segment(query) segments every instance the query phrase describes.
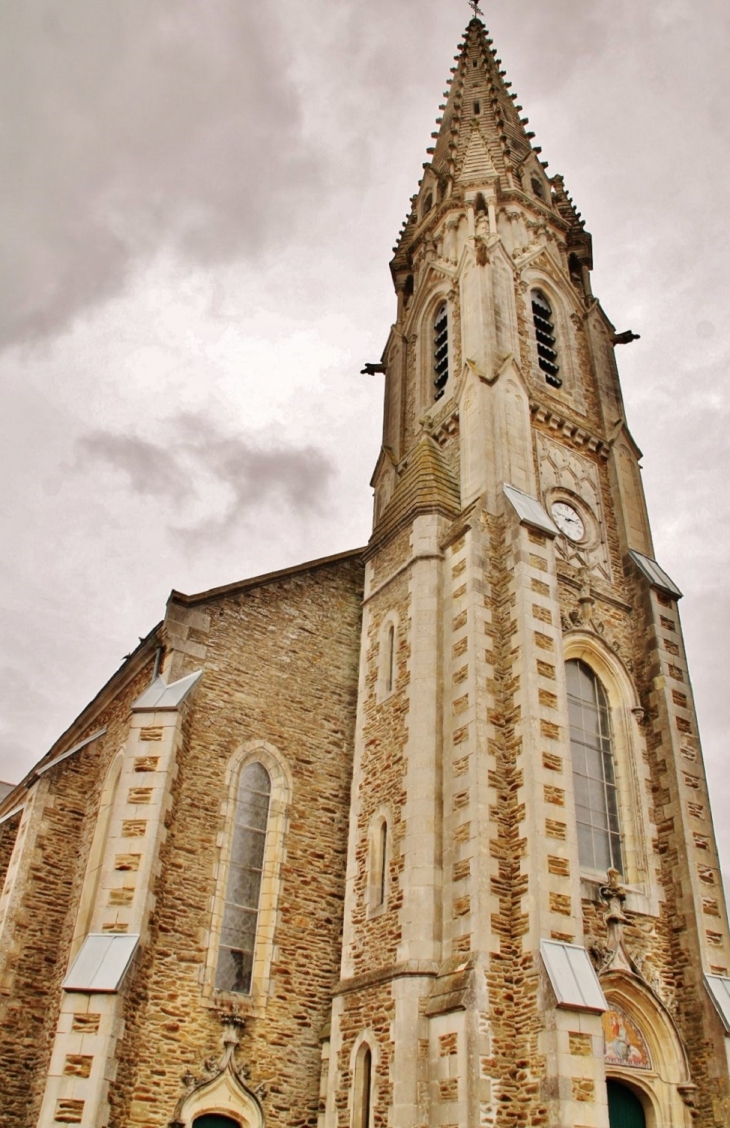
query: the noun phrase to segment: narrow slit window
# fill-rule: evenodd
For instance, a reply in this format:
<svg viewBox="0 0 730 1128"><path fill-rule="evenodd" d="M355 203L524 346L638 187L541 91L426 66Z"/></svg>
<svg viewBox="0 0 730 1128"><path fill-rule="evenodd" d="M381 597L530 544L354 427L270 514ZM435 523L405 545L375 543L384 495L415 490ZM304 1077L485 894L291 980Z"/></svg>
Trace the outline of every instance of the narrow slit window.
<svg viewBox="0 0 730 1128"><path fill-rule="evenodd" d="M241 773L235 809L230 864L226 890L221 936L216 973L216 989L245 994L250 993L271 791L270 775L261 763L256 762L247 765Z"/></svg>
<svg viewBox="0 0 730 1128"><path fill-rule="evenodd" d="M366 1045L362 1045L358 1051L355 1065L353 1101L354 1105L353 1128L369 1128L370 1124L372 1069L372 1054L370 1048Z"/></svg>
<svg viewBox="0 0 730 1128"><path fill-rule="evenodd" d="M385 693L389 694L393 691L395 679L395 625L391 622L387 629L385 644Z"/></svg>
<svg viewBox="0 0 730 1128"><path fill-rule="evenodd" d="M603 686L592 670L583 661L570 660L566 664L570 734L580 865L586 868L603 874L611 867L623 873L622 851L608 700Z"/></svg>
<svg viewBox="0 0 730 1128"><path fill-rule="evenodd" d="M443 396L449 373L449 350L447 305L444 301L438 308L433 325L433 356L435 399L437 400Z"/></svg>
<svg viewBox="0 0 730 1128"><path fill-rule="evenodd" d="M376 902L377 906L381 906L385 904L386 893L388 829L387 821L384 818L381 823L379 833L378 856L377 891Z"/></svg>
<svg viewBox="0 0 730 1128"><path fill-rule="evenodd" d="M558 377L559 369L552 309L547 299L541 291L534 290L531 296L533 318L539 365L545 374L546 382L555 387L562 387L562 380Z"/></svg>
<svg viewBox="0 0 730 1128"><path fill-rule="evenodd" d="M480 101L474 101L473 106L473 110L474 116L478 116L481 112Z"/></svg>

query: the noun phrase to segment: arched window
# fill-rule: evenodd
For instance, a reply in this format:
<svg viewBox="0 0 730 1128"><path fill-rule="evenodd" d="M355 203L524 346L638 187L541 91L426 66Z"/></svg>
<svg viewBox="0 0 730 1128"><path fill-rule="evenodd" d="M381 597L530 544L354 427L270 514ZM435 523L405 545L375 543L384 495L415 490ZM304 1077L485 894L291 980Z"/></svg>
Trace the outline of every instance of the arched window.
<svg viewBox="0 0 730 1128"><path fill-rule="evenodd" d="M623 864L608 699L602 684L588 665L580 660L569 660L566 665L571 747L580 865L603 874L611 867L623 873Z"/></svg>
<svg viewBox="0 0 730 1128"><path fill-rule="evenodd" d="M241 773L235 806L232 844L223 915L223 920L216 973L215 986L220 990L246 994L250 992L271 789L271 778L262 763L254 762L247 765Z"/></svg>
<svg viewBox="0 0 730 1128"><path fill-rule="evenodd" d="M444 301L439 307L436 313L433 324L433 362L435 394L433 398L437 400L443 396L449 373L449 358L448 317L447 306Z"/></svg>
<svg viewBox="0 0 730 1128"><path fill-rule="evenodd" d="M424 199L422 210L422 217L425 217L429 213L433 206L433 196L432 192L428 192Z"/></svg>
<svg viewBox="0 0 730 1128"><path fill-rule="evenodd" d="M544 294L539 290L533 290L531 294L531 302L539 365L545 374L546 382L555 387L562 387L562 380L558 377L559 368L552 308Z"/></svg>
<svg viewBox="0 0 730 1128"><path fill-rule="evenodd" d="M363 1043L358 1050L355 1065L353 1087L353 1128L370 1128L372 1069L372 1052L367 1044Z"/></svg>

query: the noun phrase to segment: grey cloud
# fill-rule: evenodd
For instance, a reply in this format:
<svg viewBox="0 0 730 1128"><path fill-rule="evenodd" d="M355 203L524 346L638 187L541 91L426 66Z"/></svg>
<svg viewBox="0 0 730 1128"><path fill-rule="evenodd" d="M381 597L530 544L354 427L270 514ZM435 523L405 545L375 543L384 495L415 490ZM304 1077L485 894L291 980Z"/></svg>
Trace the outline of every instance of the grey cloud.
<svg viewBox="0 0 730 1128"><path fill-rule="evenodd" d="M64 0L39 0L31 5L9 2L0 9L0 121L0 159L4 168L0 200L5 219L0 237L1 274L0 344L31 341L64 329L80 311L123 290L131 266L169 245L203 263L259 252L272 236L285 201L302 196L316 180L315 163L302 138L299 96L278 51L281 14L277 7L220 0L130 3L125 0Z"/></svg>
<svg viewBox="0 0 730 1128"><path fill-rule="evenodd" d="M178 501L183 497L188 487L184 470L169 450L134 436L118 435L99 430L80 437L76 443L81 468L92 462L102 462L126 474L133 490L139 494L166 496Z"/></svg>
<svg viewBox="0 0 730 1128"><path fill-rule="evenodd" d="M285 508L296 513L318 511L334 472L334 467L322 451L313 446L295 447L261 447L225 434L203 416L182 414L169 423L169 441L162 445L136 437L97 430L77 439L77 469L82 471L93 463L106 465L125 474L133 491L141 495L154 495L176 503L177 520L184 522L185 501L205 494L206 474L228 489L231 499L220 516L206 518L192 524L178 523L170 529L182 542L192 544L212 534L223 535L260 506L278 499Z"/></svg>
<svg viewBox="0 0 730 1128"><path fill-rule="evenodd" d="M26 675L13 666L0 666L0 742L6 759L2 777L18 780L38 751L33 746L31 734L40 717L47 715L52 699L40 690L36 679L31 675Z"/></svg>

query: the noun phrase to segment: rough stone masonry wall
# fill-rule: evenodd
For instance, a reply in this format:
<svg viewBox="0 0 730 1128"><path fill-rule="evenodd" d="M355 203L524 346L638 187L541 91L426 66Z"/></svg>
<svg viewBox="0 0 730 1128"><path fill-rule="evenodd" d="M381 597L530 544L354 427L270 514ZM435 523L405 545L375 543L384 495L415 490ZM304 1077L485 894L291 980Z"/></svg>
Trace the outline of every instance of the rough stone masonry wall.
<svg viewBox="0 0 730 1128"><path fill-rule="evenodd" d="M521 910L522 898L527 891L527 876L520 874L520 861L525 845L519 836L520 813L517 798L520 781L517 767L518 741L515 732L515 720L512 638L510 630L511 569L503 518L489 518L489 534L491 547L490 584L492 595L492 628L490 640L493 657L495 685L494 709L490 718L498 735L494 742L496 765L494 776L499 801L490 816L496 832L489 849L498 862L498 876L492 878L492 891L499 900L499 910L493 921L493 930L500 938L499 952L491 952L487 981L493 1037L493 1057L482 1064L485 1071L498 1079L494 1088L497 1094L497 1125L511 1128L547 1123L547 1108L538 1085L545 1064L538 1052L538 1038L543 1022L537 1010L537 977L532 955L523 953L522 937L528 930L528 920Z"/></svg>
<svg viewBox="0 0 730 1128"><path fill-rule="evenodd" d="M662 898L657 916L628 911L630 922L624 933L627 946L643 975L677 1023L689 1055L693 1079L698 1084L697 1125L717 1125L715 1106L724 1097L710 1073L715 1048L705 1033L702 1005L697 997L695 984L687 985L687 947L681 940L688 924L679 906L682 884L687 879L685 850L676 835L672 820L663 818L663 807L673 799L667 790L662 733L652 731L656 721L656 710L652 708L653 679L661 673L656 642L644 604L647 599L645 583L637 577L632 565L624 563L614 514L620 499L612 497L606 466L600 461L603 507L613 575L612 587L596 581L593 587L627 606L598 598L593 607L593 618L601 623L603 641L616 652L632 678L645 711L646 761L649 767L650 823L643 828L649 855L650 880L659 882ZM598 963L605 952L606 928L603 917L604 905L585 899L583 907L585 941ZM562 609L567 616L578 609L578 575L567 564L560 565ZM687 691L678 668L670 667L675 684L674 701L684 705ZM707 865L700 870L711 896L721 877ZM699 758L699 746L694 736L687 737L683 754ZM668 597L658 595L658 599L667 603L667 622L676 620L676 607ZM679 655L679 648L668 631L668 646Z"/></svg>
<svg viewBox="0 0 730 1128"><path fill-rule="evenodd" d="M403 864L400 847L405 827L402 814L406 806L404 749L408 739L408 690L411 651L409 579L406 571L374 595L370 607L365 668L361 762L359 766L358 811L357 873L352 907L353 945L350 957L355 978L393 967L402 935L399 912L403 898L402 882ZM345 994L340 1028L342 1041L338 1061L339 1082L336 1100L338 1124L347 1125L352 1088L351 1064L354 1042L365 1030L371 1031L378 1043L374 1059L374 1086L373 1121L377 1128L385 1128L392 1099L391 1061L393 1052L391 1026L395 1011L390 981L386 981ZM368 890L370 831L376 814L385 810L389 817L388 872L385 906L372 913ZM409 559L412 549L407 531L396 535L374 558L374 585L382 584ZM383 698L379 692L383 619L394 612L397 618L394 691Z"/></svg>
<svg viewBox="0 0 730 1128"><path fill-rule="evenodd" d="M727 941L720 889L721 879L710 823L704 771L676 603L665 594L643 592L645 653L652 657L646 668L647 679L642 688L642 703L646 702L648 756L651 768L657 825L657 849L661 864L661 881L667 903L661 921L666 936L667 958L661 981L671 992L672 1012L687 1050L697 1091L695 1123L702 1128L726 1124L730 1103L725 1070L716 1059L718 1047L710 1037L706 1013L709 1003L698 981L699 946L704 947L710 973L727 975ZM686 919L692 907L688 893L693 883L690 868L696 865L703 896L694 907L699 914L697 921ZM663 715L658 711L659 684L667 681L675 712ZM679 810L685 801L694 850L684 840ZM679 751L672 747L671 725L677 726ZM657 624L652 613L652 599L656 600L662 613ZM682 797L679 779L692 787ZM713 966L713 956L721 966ZM674 757L676 764L666 763Z"/></svg>
<svg viewBox="0 0 730 1128"><path fill-rule="evenodd" d="M410 644L408 579L404 573L373 601L378 605L370 619L364 712L363 747L361 771L359 837L357 849L358 869L355 887L356 904L352 912L356 938L352 955L354 974L358 975L394 963L401 936L399 913L403 897L401 875L404 866L399 849L403 828L405 762L403 752L408 736L407 721ZM389 812L389 868L385 911L374 915L368 913L369 830L376 814L382 807ZM380 661L380 636L384 615L393 611L398 615L396 662L394 692L380 702L376 693Z"/></svg>
<svg viewBox="0 0 730 1128"><path fill-rule="evenodd" d="M0 987L0 1085L3 1128L36 1128L60 1005L61 983L65 976L84 874L106 771L114 755L125 740L130 706L151 681L151 661L106 710L96 716L78 740L106 725L108 733L45 774L35 786L41 789L42 819L34 850L18 880L23 883L11 950L1 955L6 967Z"/></svg>
<svg viewBox="0 0 730 1128"><path fill-rule="evenodd" d="M248 1070L251 1088L266 1083L265 1114L269 1128L316 1125L319 1090L320 1034L326 1022L339 967L363 574L360 560L351 558L189 606L172 605L176 636L183 637L186 617L194 623L203 674L193 698L170 811L149 946L130 986L118 1075L111 1092L111 1128L167 1124L182 1093L181 1076L188 1070L199 1077L206 1059L221 1056L221 1013L227 1009L247 1014L247 996L213 995L212 1005L204 999L200 976L207 955L226 768L234 752L249 741L262 740L274 746L288 764L293 780L284 846L271 978L263 1016L248 1016L236 1061Z"/></svg>
<svg viewBox="0 0 730 1128"><path fill-rule="evenodd" d="M392 1026L395 1016L395 1005L390 982L350 993L346 996L341 1026L344 1047L340 1055L339 1070L339 1085L336 1097L336 1112L338 1128L348 1128L352 1122L351 1103L353 1092L352 1048L358 1036L366 1029L374 1034L377 1045L373 1060L373 1087L372 1128L387 1128L389 1121L389 1112L393 1102L393 1087L392 1064L393 1057Z"/></svg>

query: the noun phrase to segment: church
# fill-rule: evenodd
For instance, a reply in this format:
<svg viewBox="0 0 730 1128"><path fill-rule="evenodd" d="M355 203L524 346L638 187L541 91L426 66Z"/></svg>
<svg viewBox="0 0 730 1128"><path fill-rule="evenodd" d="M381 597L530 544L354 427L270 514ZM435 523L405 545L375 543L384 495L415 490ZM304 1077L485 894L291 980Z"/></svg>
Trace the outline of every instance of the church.
<svg viewBox="0 0 730 1128"><path fill-rule="evenodd" d="M383 440L373 477L374 519L368 546L192 595L173 590L162 618L39 763L0 803L0 1125L7 1128L716 1128L730 1124L730 935L678 609L681 593L654 555L635 442L625 417L614 352L634 335L616 330L591 290L592 242L560 175L549 177L487 30L476 13L458 46L426 165L390 262L398 309L381 361L365 369L385 376Z"/></svg>

